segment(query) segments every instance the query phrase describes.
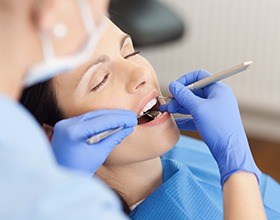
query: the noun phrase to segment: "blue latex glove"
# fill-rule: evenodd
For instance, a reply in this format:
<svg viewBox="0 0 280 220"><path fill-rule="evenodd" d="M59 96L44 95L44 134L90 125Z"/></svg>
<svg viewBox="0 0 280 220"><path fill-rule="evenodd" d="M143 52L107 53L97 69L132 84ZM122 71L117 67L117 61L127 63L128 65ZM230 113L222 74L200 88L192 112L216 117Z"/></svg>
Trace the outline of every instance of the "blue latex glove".
<svg viewBox="0 0 280 220"><path fill-rule="evenodd" d="M253 159L246 136L242 123L236 99L231 89L227 86L219 82L200 89L193 92L186 88L185 86L209 76L210 75L207 71L198 70L182 76L176 81L171 83L169 87L173 97L169 103L161 106L160 111L167 111L171 113L176 113L191 114L194 119L176 119L176 123L180 130L198 131L209 148L219 167L221 178L221 184L223 185L228 178L234 173L241 170L254 173L259 181L260 172Z"/></svg>
<svg viewBox="0 0 280 220"><path fill-rule="evenodd" d="M96 111L93 111L80 116L62 120L55 125L53 137L51 143L55 156L59 164L68 168L82 170L94 174L97 169L102 165L112 150L126 137L133 131L133 127L137 125L137 116L134 112L126 110L100 110ZM94 135L104 131L114 129L119 127L124 127L124 129L115 133L96 144L88 144L87 139Z"/></svg>

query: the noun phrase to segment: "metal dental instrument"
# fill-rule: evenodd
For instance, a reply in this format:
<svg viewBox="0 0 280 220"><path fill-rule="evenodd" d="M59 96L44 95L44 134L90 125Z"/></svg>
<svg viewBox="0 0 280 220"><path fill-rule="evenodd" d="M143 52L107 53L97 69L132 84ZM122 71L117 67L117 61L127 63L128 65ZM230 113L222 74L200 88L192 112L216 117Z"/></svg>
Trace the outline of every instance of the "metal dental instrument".
<svg viewBox="0 0 280 220"><path fill-rule="evenodd" d="M236 74L246 70L250 68L253 63L252 61L247 61L232 67L223 71L208 77L193 83L187 86L186 87L193 91L197 90L204 87L219 81L226 78L230 77ZM166 97L164 96L159 96L158 98L167 100L173 98L170 96Z"/></svg>
<svg viewBox="0 0 280 220"><path fill-rule="evenodd" d="M188 88L193 91L204 87L214 83L221 80L229 77L246 70L254 63L251 61L247 61L240 64L213 75L198 81L187 86L187 88ZM87 139L87 143L90 144L94 144L99 142L109 136L123 129L124 129L124 127L120 127L115 129L102 132ZM157 111L148 111L143 114L144 115L138 116L138 118L142 117L146 115L153 119L158 115ZM164 99L170 99L173 97L168 97L160 96L157 98ZM182 115L178 114L179 115L173 114L174 117L182 117ZM185 117L190 118L192 117L189 115L185 115Z"/></svg>
<svg viewBox="0 0 280 220"><path fill-rule="evenodd" d="M118 128L102 132L98 134L94 135L91 137L87 139L87 143L90 144L95 144L101 141L107 137L123 129L124 129L124 127L120 127ZM143 115L147 115L151 118L155 118L155 114L154 111L150 111L152 112L146 112L142 115L137 117L139 118L145 116Z"/></svg>
<svg viewBox="0 0 280 220"><path fill-rule="evenodd" d="M90 144L95 144L99 142L109 136L123 129L124 129L124 127L120 127L115 129L102 132L87 139L87 143Z"/></svg>

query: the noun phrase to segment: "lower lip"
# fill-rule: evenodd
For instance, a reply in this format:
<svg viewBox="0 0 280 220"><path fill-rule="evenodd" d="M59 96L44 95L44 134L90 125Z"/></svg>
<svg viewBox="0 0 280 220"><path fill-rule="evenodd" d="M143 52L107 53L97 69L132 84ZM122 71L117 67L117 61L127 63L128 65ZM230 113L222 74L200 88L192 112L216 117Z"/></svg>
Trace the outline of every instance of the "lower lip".
<svg viewBox="0 0 280 220"><path fill-rule="evenodd" d="M169 119L171 117L169 113L165 112L161 115L161 116L147 123L139 125L140 126L146 127L150 127L159 125L163 123Z"/></svg>

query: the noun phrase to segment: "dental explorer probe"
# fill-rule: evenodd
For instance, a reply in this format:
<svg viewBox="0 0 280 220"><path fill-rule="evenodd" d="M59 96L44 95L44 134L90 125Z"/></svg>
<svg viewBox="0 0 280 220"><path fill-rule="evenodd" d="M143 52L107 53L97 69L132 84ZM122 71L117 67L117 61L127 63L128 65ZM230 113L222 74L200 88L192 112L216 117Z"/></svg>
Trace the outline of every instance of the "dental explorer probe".
<svg viewBox="0 0 280 220"><path fill-rule="evenodd" d="M236 74L246 70L250 68L253 63L252 61L247 61L232 67L223 71L203 79L189 85L186 87L193 91L204 87L214 83L221 80L232 76ZM123 129L124 129L124 127L120 127L115 129L102 132L87 139L87 143L90 144L94 144L99 142L109 136ZM170 99L173 97L168 97L160 96L157 98L164 99ZM147 112L143 114L145 115L149 115L150 116L148 112ZM137 118L144 116L142 115Z"/></svg>
<svg viewBox="0 0 280 220"><path fill-rule="evenodd" d="M87 139L87 143L90 144L94 144L99 142L109 136L123 129L124 129L124 127L120 127L115 129L102 132Z"/></svg>
<svg viewBox="0 0 280 220"><path fill-rule="evenodd" d="M204 87L219 81L226 78L230 77L236 74L246 70L250 68L253 63L252 61L247 61L232 67L223 71L208 77L191 84L187 86L190 90L194 90L193 91Z"/></svg>
<svg viewBox="0 0 280 220"><path fill-rule="evenodd" d="M124 129L124 127L120 127L115 129L105 131L98 134L94 135L91 137L87 139L87 143L90 144L94 144L99 142L109 136L123 129ZM142 115L137 117L139 118L145 115L149 115L149 112L147 112Z"/></svg>
<svg viewBox="0 0 280 220"><path fill-rule="evenodd" d="M200 89L214 83L226 78L230 77L236 74L244 71L250 68L253 63L252 61L247 61L240 64L227 69L223 71L210 76L198 81L193 83L186 86L187 88L193 91ZM160 99L170 99L173 97L169 96L167 97L163 96L159 96Z"/></svg>

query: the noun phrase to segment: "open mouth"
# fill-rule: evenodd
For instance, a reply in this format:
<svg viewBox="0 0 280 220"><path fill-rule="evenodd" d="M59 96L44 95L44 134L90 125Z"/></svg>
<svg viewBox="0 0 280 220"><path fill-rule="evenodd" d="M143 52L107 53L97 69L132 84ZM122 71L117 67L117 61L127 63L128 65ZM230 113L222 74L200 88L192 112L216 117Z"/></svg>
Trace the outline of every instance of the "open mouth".
<svg viewBox="0 0 280 220"><path fill-rule="evenodd" d="M159 110L160 102L159 104L158 98L155 98L146 104L146 105L140 114L139 113L138 120L138 125L145 124L150 122L160 117L162 114Z"/></svg>

